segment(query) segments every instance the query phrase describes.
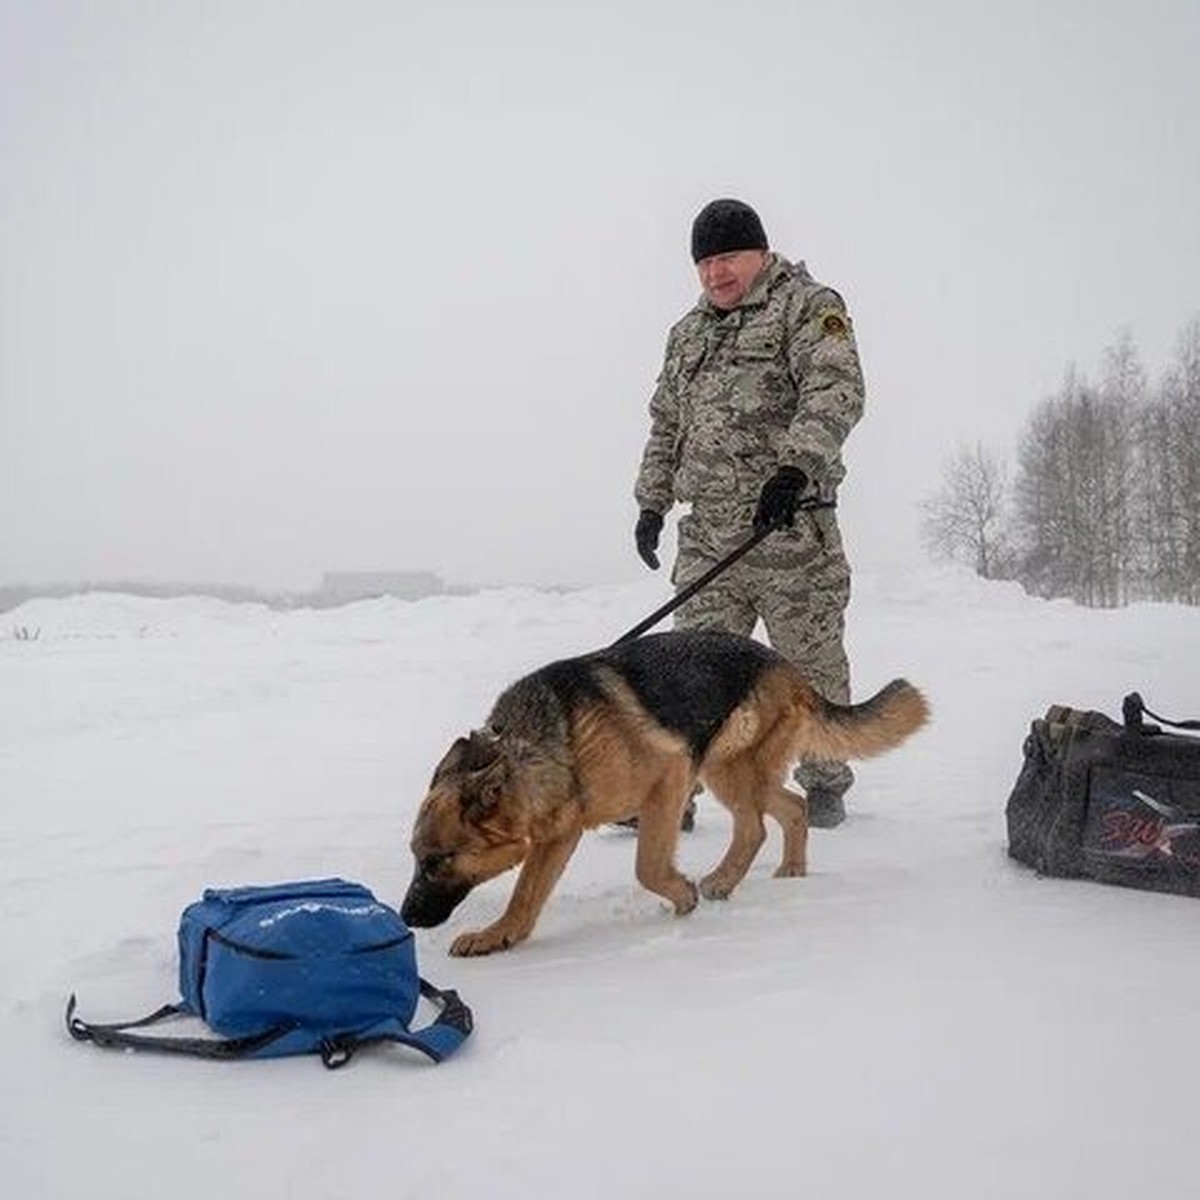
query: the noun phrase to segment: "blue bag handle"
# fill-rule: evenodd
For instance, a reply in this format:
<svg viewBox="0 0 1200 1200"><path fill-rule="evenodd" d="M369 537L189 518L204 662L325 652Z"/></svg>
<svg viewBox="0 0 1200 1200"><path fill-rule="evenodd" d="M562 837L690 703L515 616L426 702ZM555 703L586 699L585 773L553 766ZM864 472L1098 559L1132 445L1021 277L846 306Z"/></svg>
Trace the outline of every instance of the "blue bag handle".
<svg viewBox="0 0 1200 1200"><path fill-rule="evenodd" d="M473 1031L473 1013L453 989L439 989L421 977L419 983L421 995L439 1007L441 1011L432 1023L420 1029L412 1030L393 1018L360 1034L326 1038L320 1049L323 1064L330 1069L336 1069L349 1061L359 1046L383 1040L404 1044L421 1051L435 1063L439 1063L456 1051Z"/></svg>

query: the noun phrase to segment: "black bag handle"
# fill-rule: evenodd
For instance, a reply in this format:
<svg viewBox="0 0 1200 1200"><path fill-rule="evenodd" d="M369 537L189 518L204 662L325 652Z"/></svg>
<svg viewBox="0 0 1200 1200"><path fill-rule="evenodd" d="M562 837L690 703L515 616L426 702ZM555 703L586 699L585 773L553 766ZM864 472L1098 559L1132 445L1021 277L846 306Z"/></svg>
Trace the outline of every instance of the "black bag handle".
<svg viewBox="0 0 1200 1200"><path fill-rule="evenodd" d="M1122 706L1123 721L1127 731L1138 733L1149 733L1153 731L1146 728L1143 721L1143 716L1147 716L1163 725L1180 730L1200 731L1200 720L1173 721L1162 717L1148 709L1139 694L1135 692L1128 695L1124 698Z"/></svg>

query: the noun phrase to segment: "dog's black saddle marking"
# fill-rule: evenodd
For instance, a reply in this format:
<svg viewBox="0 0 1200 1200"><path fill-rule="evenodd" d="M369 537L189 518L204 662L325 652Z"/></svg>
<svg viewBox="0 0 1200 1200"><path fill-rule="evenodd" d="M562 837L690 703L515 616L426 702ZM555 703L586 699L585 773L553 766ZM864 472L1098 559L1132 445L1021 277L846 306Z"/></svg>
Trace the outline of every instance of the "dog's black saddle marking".
<svg viewBox="0 0 1200 1200"><path fill-rule="evenodd" d="M651 635L583 656L549 664L528 678L551 692L565 713L589 702L613 700L605 688L606 670L613 673L631 690L650 716L666 729L683 737L695 759L701 758L721 726L766 669L783 661L776 652L757 642L719 631L681 631Z"/></svg>
<svg viewBox="0 0 1200 1200"><path fill-rule="evenodd" d="M617 671L652 716L664 727L684 737L694 757L700 759L731 712L746 698L764 671L784 661L776 652L758 642L721 631L679 631L646 636L599 652L594 658Z"/></svg>

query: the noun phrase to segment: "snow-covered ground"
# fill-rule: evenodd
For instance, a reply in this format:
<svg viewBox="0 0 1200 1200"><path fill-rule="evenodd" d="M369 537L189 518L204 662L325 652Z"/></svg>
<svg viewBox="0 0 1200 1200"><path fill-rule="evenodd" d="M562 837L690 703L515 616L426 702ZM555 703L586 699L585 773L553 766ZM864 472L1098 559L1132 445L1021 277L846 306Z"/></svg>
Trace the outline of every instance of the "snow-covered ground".
<svg viewBox="0 0 1200 1200"><path fill-rule="evenodd" d="M530 943L479 961L447 958L451 937L500 911L512 877L475 892L444 928L419 933L422 972L474 1006L478 1032L458 1057L436 1068L398 1047L363 1052L346 1071L326 1072L314 1057L232 1065L98 1050L69 1040L61 1016L70 990L93 1021L136 1016L174 997L177 913L205 887L337 874L361 880L395 903L408 883L408 829L432 767L452 738L482 720L499 688L529 668L609 642L664 599L662 580L563 595L522 590L291 613L194 599L158 601L106 594L31 603L0 617L0 1005L0 1178L8 1197L319 1197L746 1196L1014 1198L1196 1197L1200 1062L1200 905L1189 899L1037 878L1005 857L1004 809L1030 719L1056 701L1118 713L1121 696L1136 687L1159 712L1200 717L1200 612L1161 604L1098 612L1026 598L1014 587L935 570L898 578L859 578L849 626L857 696L902 673L928 691L935 722L901 750L860 768L851 817L838 831L813 831L807 880L774 880L775 834L738 894L679 920L632 881L633 837L605 829L583 840ZM680 852L685 871L700 874L723 850L728 818L708 799Z"/></svg>

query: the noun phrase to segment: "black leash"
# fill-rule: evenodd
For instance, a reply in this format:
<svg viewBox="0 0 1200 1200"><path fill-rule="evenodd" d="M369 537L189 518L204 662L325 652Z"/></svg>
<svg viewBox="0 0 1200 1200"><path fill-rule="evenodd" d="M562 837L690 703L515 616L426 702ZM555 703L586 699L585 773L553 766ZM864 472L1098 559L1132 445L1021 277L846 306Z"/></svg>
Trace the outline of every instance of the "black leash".
<svg viewBox="0 0 1200 1200"><path fill-rule="evenodd" d="M760 529L756 529L748 539L668 601L612 643L615 646L634 639L651 628L679 607L753 549L775 530L773 526ZM797 512L831 508L835 507L835 502L812 499L798 501Z"/></svg>

